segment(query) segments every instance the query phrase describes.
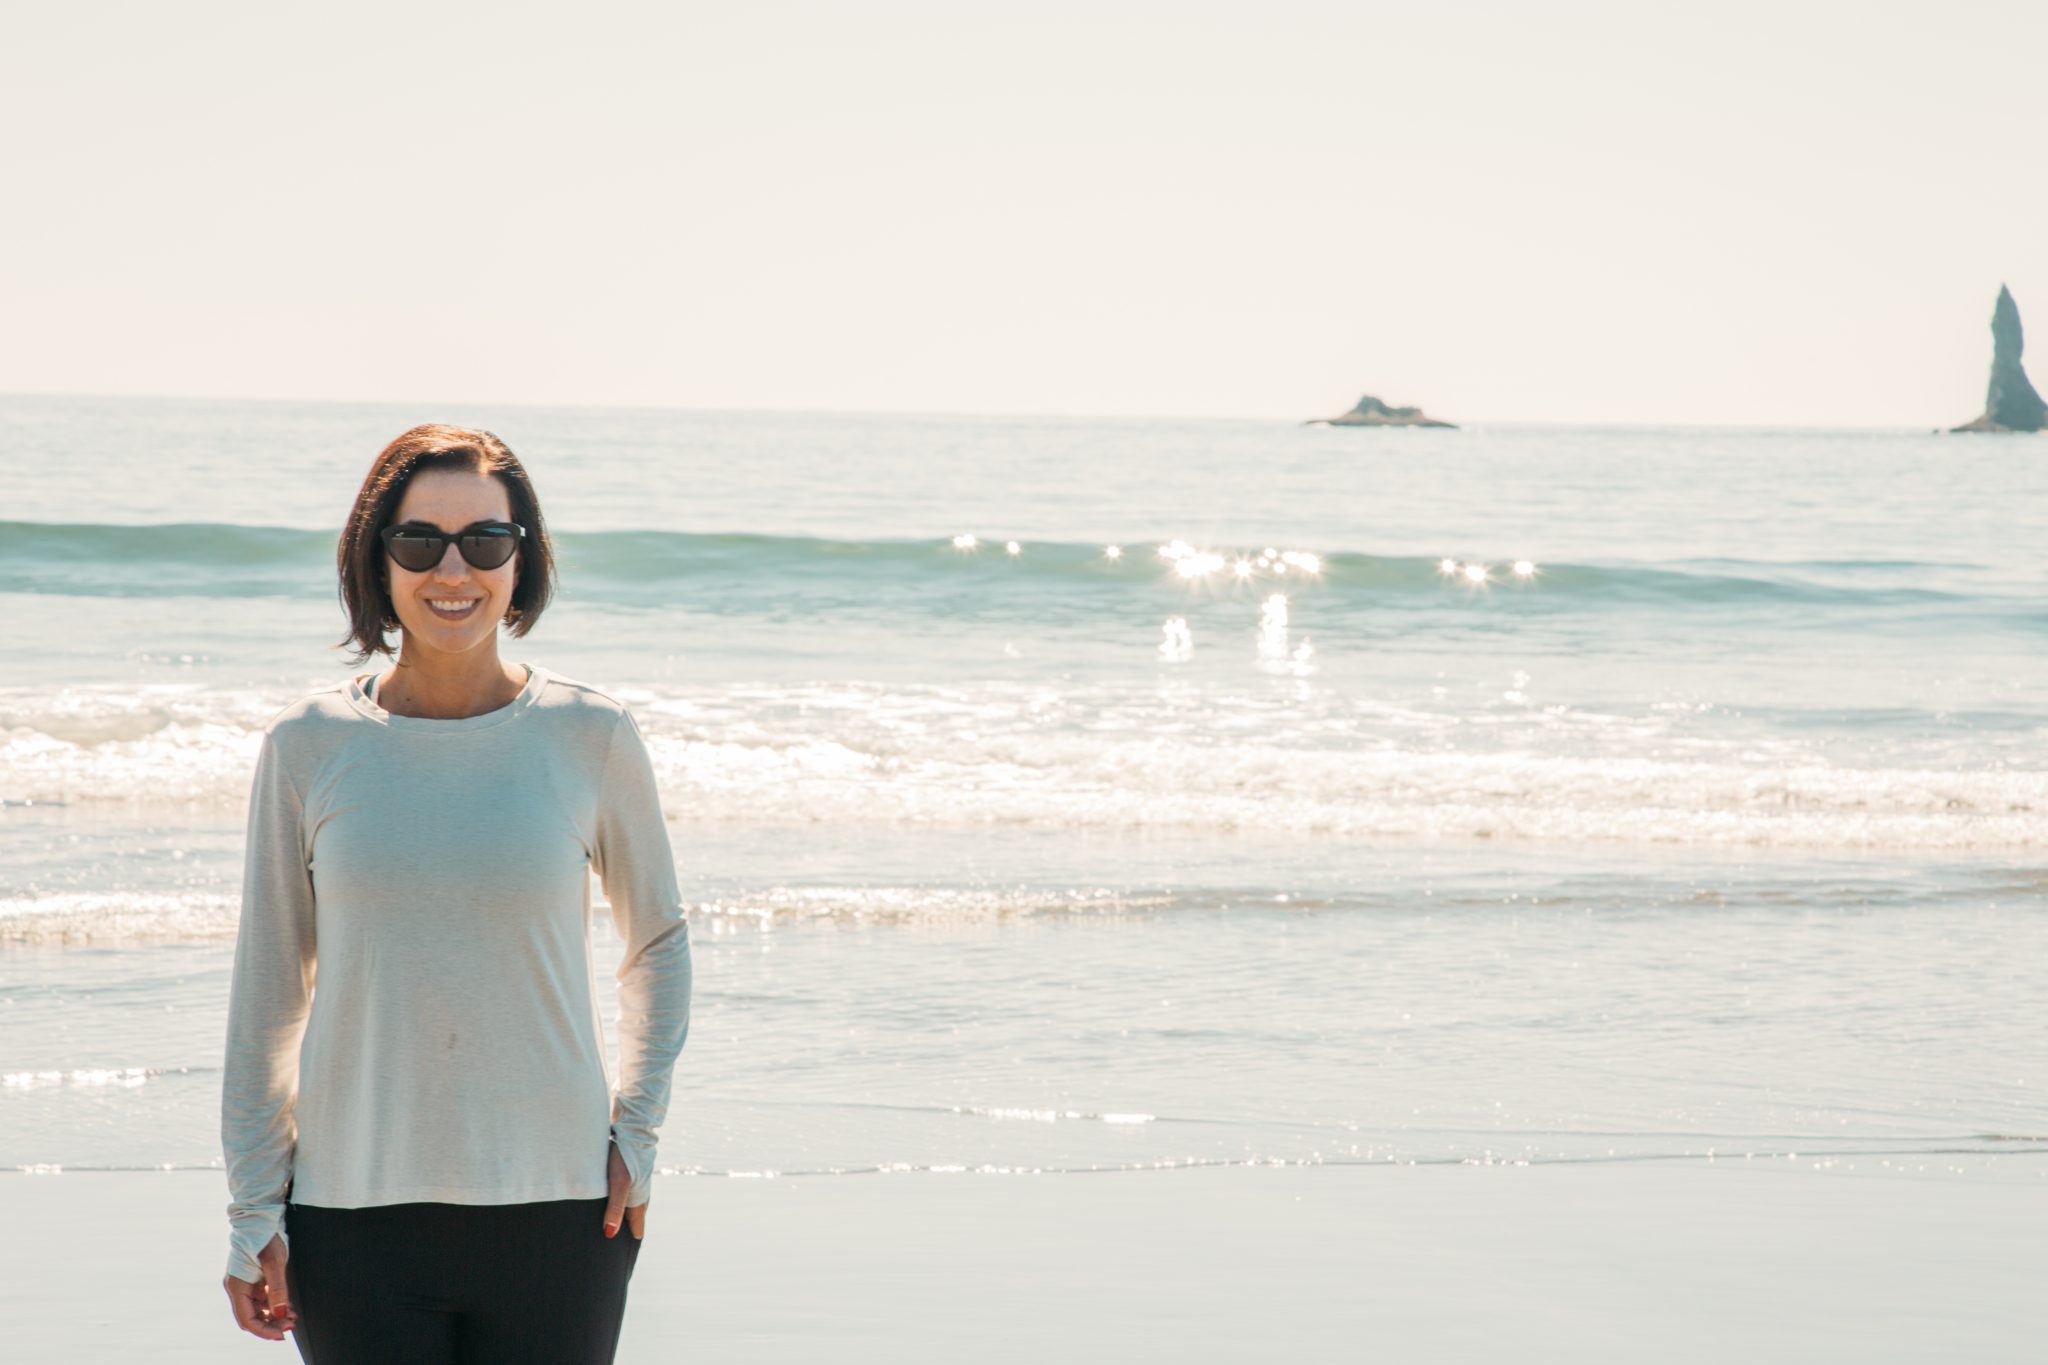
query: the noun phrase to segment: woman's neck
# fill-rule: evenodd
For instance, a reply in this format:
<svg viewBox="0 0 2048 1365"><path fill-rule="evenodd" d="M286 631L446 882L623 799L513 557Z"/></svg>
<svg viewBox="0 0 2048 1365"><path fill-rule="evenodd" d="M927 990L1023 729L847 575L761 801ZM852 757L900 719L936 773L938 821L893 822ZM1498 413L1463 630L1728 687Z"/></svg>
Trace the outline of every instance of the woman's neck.
<svg viewBox="0 0 2048 1365"><path fill-rule="evenodd" d="M498 710L515 700L526 683L526 670L499 660L495 649L460 655L442 655L419 649L403 643L394 667L383 676L376 689L376 704L389 714L430 719L462 719Z"/></svg>

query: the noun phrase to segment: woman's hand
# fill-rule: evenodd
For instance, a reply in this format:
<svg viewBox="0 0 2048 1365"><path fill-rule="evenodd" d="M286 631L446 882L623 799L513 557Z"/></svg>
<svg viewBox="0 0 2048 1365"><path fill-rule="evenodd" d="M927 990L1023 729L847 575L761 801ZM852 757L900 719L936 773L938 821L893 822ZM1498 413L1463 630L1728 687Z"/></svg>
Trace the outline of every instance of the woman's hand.
<svg viewBox="0 0 2048 1365"><path fill-rule="evenodd" d="M624 1161L615 1143L608 1145L608 1185L609 1195L603 1218L603 1231L607 1238L615 1237L619 1229L622 1212L625 1222L635 1239L643 1238L647 1206L646 1202L629 1208L625 1202L631 1190L632 1181Z"/></svg>
<svg viewBox="0 0 2048 1365"><path fill-rule="evenodd" d="M282 1236L274 1236L257 1257L264 1277L261 1283L252 1283L230 1275L224 1276L223 1285L228 1295L237 1325L243 1330L268 1340L284 1340L286 1332L297 1326L295 1314L290 1303L286 1277L287 1249Z"/></svg>

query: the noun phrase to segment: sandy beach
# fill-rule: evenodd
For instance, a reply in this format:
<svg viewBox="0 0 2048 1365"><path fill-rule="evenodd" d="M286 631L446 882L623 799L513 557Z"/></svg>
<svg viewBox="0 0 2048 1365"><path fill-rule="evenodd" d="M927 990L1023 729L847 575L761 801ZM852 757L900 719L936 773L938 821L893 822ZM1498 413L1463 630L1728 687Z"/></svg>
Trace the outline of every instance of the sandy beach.
<svg viewBox="0 0 2048 1365"><path fill-rule="evenodd" d="M878 1176L854 1179L663 1179L634 1287L619 1361L1121 1360L1140 1353L1182 1361L1368 1358L1437 1362L1549 1359L1577 1361L2037 1361L2048 1314L2036 1290L2048 1185L1844 1174L1799 1163L1684 1162L1635 1166L1234 1168L1060 1176ZM295 1359L288 1348L237 1334L219 1293L221 1179L214 1174L10 1176L0 1180L0 1317L8 1323L9 1359L186 1362Z"/></svg>

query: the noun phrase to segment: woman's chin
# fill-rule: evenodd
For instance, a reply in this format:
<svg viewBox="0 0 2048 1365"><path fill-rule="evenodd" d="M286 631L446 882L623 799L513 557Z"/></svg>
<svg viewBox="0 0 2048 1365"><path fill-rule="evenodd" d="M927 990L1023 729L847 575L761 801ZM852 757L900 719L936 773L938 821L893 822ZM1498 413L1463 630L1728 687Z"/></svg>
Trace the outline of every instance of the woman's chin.
<svg viewBox="0 0 2048 1365"><path fill-rule="evenodd" d="M404 624L404 633L409 643L443 654L465 654L491 644L495 638L495 622L486 622L479 616L469 620L453 623L434 621Z"/></svg>

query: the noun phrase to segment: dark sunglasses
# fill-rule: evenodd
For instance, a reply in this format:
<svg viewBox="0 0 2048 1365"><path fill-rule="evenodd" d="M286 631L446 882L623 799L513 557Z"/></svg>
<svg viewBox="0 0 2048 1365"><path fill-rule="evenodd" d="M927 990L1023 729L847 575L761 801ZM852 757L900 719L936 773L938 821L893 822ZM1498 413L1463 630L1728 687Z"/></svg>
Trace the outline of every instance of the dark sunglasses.
<svg viewBox="0 0 2048 1365"><path fill-rule="evenodd" d="M445 532L433 526L406 524L387 526L380 535L390 559L410 572L430 572L441 562L451 541L455 543L462 558L474 568L487 570L500 567L513 557L525 535L524 526L515 523L479 522L455 532Z"/></svg>

